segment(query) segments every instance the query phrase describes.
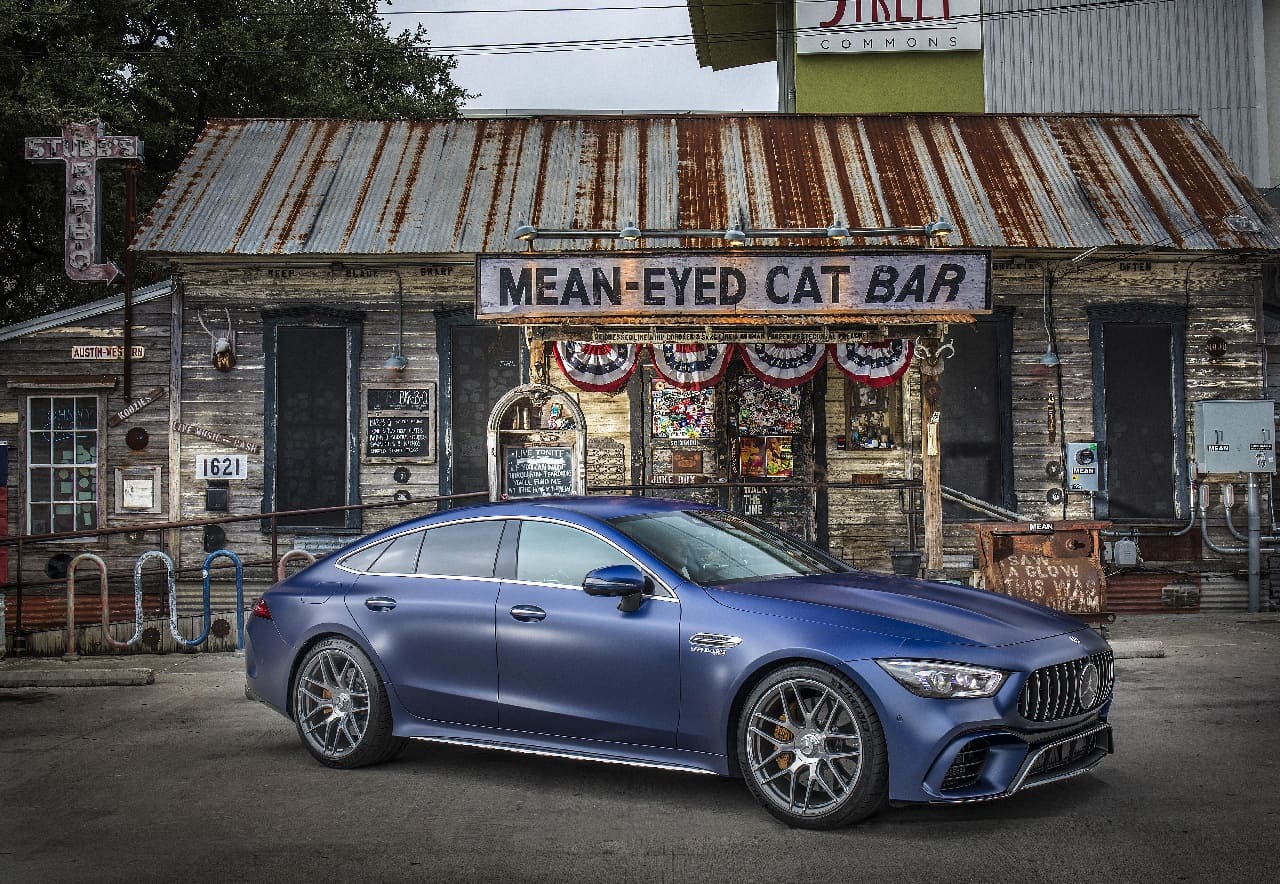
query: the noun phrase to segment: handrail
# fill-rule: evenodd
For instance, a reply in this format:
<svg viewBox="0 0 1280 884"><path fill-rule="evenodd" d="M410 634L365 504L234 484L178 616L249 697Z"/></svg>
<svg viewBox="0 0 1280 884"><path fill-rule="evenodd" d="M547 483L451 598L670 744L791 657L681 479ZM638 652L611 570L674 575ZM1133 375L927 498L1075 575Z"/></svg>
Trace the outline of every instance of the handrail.
<svg viewBox="0 0 1280 884"><path fill-rule="evenodd" d="M277 558L276 550L278 519L296 516L410 506L416 504L488 498L487 492L472 492L460 494L443 495L337 506L180 520L45 534L0 535L0 544L17 546L14 564L15 582L9 586L0 586L0 593L13 592L16 603L15 632L22 633L23 591L28 584L24 580L24 550L27 545L77 538L96 538L154 531L158 532L182 528L255 521L264 521L270 523L272 553L269 563L273 565ZM56 583L34 585L57 585Z"/></svg>
<svg viewBox="0 0 1280 884"><path fill-rule="evenodd" d="M102 597L106 599L108 594L107 581L108 581L106 564L100 557L92 553L80 553L68 564L67 581L67 639L66 648L63 658L67 660L77 659L76 644L74 598L75 594L74 584L75 580L75 570L82 561L90 561L98 567Z"/></svg>
<svg viewBox="0 0 1280 884"><path fill-rule="evenodd" d="M443 495L370 503L214 517L202 519L193 519L143 523L125 526L45 534L9 535L0 536L0 543L11 544L39 543L83 537L102 537L115 535L254 521L269 521L274 518L287 518L297 516L406 506L416 504L476 498L488 498L488 492L472 492L463 494Z"/></svg>
<svg viewBox="0 0 1280 884"><path fill-rule="evenodd" d="M945 486L941 486L942 497L966 507L971 510L1011 522L1034 521L1026 516Z"/></svg>

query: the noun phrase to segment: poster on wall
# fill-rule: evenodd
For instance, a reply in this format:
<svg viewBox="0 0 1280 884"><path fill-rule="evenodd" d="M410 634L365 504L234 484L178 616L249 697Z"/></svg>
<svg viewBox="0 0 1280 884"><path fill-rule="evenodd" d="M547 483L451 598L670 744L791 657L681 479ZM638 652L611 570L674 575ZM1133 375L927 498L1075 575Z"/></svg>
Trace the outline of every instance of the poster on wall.
<svg viewBox="0 0 1280 884"><path fill-rule="evenodd" d="M791 436L742 436L739 441L740 445L739 453L740 475L744 478L792 478L794 473L794 463Z"/></svg>
<svg viewBox="0 0 1280 884"><path fill-rule="evenodd" d="M655 378L651 381L652 435L660 439L707 439L716 436L715 405L715 389L685 390Z"/></svg>
<svg viewBox="0 0 1280 884"><path fill-rule="evenodd" d="M846 381L845 398L848 418L847 433L848 440L847 447L853 449L894 449L900 444L901 427L900 384L885 387L873 388L863 384Z"/></svg>
<svg viewBox="0 0 1280 884"><path fill-rule="evenodd" d="M767 384L753 374L742 374L731 382L730 391L734 417L739 435L793 435L800 432L801 422L801 400L799 391L794 388L781 388Z"/></svg>

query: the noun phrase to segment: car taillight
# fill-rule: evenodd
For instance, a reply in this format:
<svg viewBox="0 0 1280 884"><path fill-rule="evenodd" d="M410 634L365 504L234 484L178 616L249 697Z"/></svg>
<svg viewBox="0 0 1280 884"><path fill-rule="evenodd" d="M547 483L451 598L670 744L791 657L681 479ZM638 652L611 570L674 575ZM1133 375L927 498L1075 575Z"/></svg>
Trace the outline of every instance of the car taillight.
<svg viewBox="0 0 1280 884"><path fill-rule="evenodd" d="M268 620L272 620L272 616L265 598L260 597L254 605L251 612L253 616Z"/></svg>

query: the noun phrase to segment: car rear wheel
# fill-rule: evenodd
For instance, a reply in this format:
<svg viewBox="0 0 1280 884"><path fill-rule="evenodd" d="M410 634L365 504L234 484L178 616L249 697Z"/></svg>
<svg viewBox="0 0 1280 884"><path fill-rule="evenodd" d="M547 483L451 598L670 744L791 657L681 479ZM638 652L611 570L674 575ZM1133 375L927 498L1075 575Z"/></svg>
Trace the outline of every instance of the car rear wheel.
<svg viewBox="0 0 1280 884"><path fill-rule="evenodd" d="M883 733L875 710L854 684L833 671L819 666L795 665L778 670L761 681L746 699L738 726L738 764L750 790L772 815L797 828L828 829L848 825L871 816L887 803L888 781L887 755Z"/></svg>
<svg viewBox="0 0 1280 884"><path fill-rule="evenodd" d="M344 638L328 638L312 647L303 660L293 686L293 709L296 726L304 744L319 763L336 768L352 768L391 760L404 745L404 740L393 735L390 709L385 689L377 672L361 650Z"/></svg>

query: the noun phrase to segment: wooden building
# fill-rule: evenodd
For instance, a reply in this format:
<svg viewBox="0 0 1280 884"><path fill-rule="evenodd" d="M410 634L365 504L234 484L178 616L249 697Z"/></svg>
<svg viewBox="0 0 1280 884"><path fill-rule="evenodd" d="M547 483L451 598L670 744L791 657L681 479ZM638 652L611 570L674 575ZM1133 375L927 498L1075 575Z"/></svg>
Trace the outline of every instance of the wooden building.
<svg viewBox="0 0 1280 884"><path fill-rule="evenodd" d="M867 116L707 115L469 119L423 122L231 120L211 122L140 230L136 250L171 262L174 284L143 299L134 397L162 387L165 396L129 415L105 362L97 379L63 350L115 337L120 315L105 301L92 317L53 317L1 333L0 439L9 443L10 531L37 534L47 527L38 491L45 403L93 401L100 458L75 469L94 469L98 525L185 520L487 491L489 410L510 389L541 377L572 394L586 421L586 481L720 501L787 526L862 567L889 570L892 553L922 550L920 482L935 456L943 485L1030 520L1105 520L1141 536L1143 557L1182 572L1232 574L1239 564L1206 556L1195 530L1174 535L1191 519L1192 414L1196 400L1266 397L1262 301L1265 270L1280 243L1276 216L1195 117L936 115ZM964 310L940 307L906 277L891 301L872 310L855 298L813 309L697 312L676 301L697 261L859 262L869 255L918 263L971 257L983 303ZM482 315L486 260L598 260L602 267L646 266L662 254L687 274L664 277L671 299L660 308L536 317ZM404 510L378 509L281 518L281 546L323 551L407 515ZM167 534L162 542L180 565L197 565L207 549L226 545L250 559L265 559L270 536L256 520ZM576 352L635 358L637 370L605 393L579 388L552 355L557 342L587 342ZM733 350L721 374L690 390L664 380L650 356L665 344L704 354L707 343ZM972 510L946 503L937 573L968 580L976 569ZM851 381L825 344L911 358L890 383ZM1101 491L1070 491L1063 444L1097 442ZM778 383L743 355L755 345L792 355L815 344L820 354ZM119 470L152 471L155 511L123 508ZM124 534L97 543L116 568L138 552ZM52 548L30 543L26 560L31 580L42 574ZM1138 591L1139 603L1159 605L1165 577ZM126 443L135 427L151 437L141 452ZM723 239L731 227L747 241L738 249Z"/></svg>

